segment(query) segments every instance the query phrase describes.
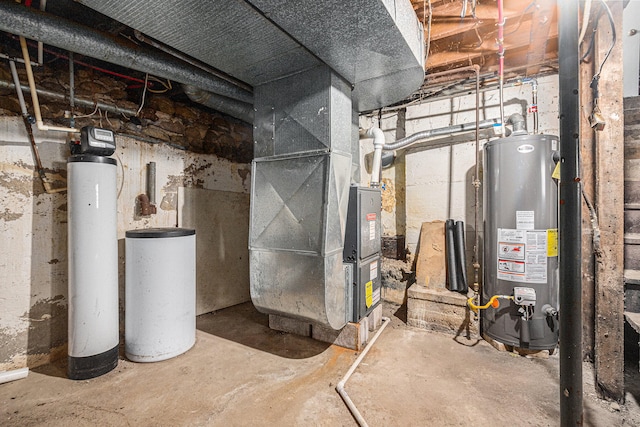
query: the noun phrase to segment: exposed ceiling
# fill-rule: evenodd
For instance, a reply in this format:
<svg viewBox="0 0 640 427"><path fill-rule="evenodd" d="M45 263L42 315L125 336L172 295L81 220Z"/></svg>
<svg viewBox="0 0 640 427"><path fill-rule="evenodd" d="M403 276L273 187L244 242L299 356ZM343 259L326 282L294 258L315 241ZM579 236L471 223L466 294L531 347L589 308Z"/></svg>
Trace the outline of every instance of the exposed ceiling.
<svg viewBox="0 0 640 427"><path fill-rule="evenodd" d="M421 89L412 95L408 100L461 90L470 82L470 76L457 74L434 78L429 76L443 71L456 69L473 64L479 64L485 87L496 83L498 66L498 9L496 0L410 0L414 10L424 27L427 57L426 66L426 78ZM504 29L505 65L505 78L525 77L557 71L557 42L558 38L556 0L503 0L505 23ZM71 0L59 0L47 5L47 12L55 15L64 16L106 31L133 39L133 31L124 24L106 17Z"/></svg>
<svg viewBox="0 0 640 427"><path fill-rule="evenodd" d="M448 79L440 79L436 82L429 79L430 74L478 63L481 68L481 73L485 77L498 74L498 9L496 0L410 0L419 19L423 23L428 54L426 65L426 78L424 88L429 88L441 82L461 78L455 75ZM525 77L547 72L554 72L557 68L557 42L558 38L556 0L503 0L505 24L504 28L505 68L506 77Z"/></svg>

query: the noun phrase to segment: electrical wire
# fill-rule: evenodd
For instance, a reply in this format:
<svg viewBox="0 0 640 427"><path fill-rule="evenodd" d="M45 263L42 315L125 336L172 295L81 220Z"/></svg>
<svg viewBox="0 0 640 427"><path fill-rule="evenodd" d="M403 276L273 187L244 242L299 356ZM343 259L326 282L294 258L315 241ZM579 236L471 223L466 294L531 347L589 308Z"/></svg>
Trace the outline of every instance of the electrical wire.
<svg viewBox="0 0 640 427"><path fill-rule="evenodd" d="M114 151L114 155L115 155L121 167L122 176L120 184L120 187L118 191L116 200L119 200L124 186L125 176L125 172L124 165L120 157L117 152L118 151Z"/></svg>
<svg viewBox="0 0 640 427"><path fill-rule="evenodd" d="M577 154L578 168L578 181L581 194L589 213L590 220L592 231L592 242L594 254L597 258L601 257L602 253L600 242L600 231L597 213L595 208L584 188L584 183L582 179L582 147L579 145ZM582 114L585 114L584 109ZM587 122L588 118L586 118Z"/></svg>
<svg viewBox="0 0 640 427"><path fill-rule="evenodd" d="M108 111L105 110L105 118L107 122L108 124L109 122L109 125L113 128L114 126L110 121L108 117Z"/></svg>
<svg viewBox="0 0 640 427"><path fill-rule="evenodd" d="M432 16L433 15L432 11L432 7L431 0L423 0L423 28L425 25L426 11L426 7L428 3L428 10L429 14L428 16L428 20L426 24L427 30L427 38L425 52L424 63L426 67L430 49L431 38Z"/></svg>
<svg viewBox="0 0 640 427"><path fill-rule="evenodd" d="M604 65L608 59L615 45L617 40L614 20L610 9L605 0L600 0L607 15L610 25L612 37L612 42L603 60L600 64L598 71L592 78L592 82L599 80L602 70Z"/></svg>
<svg viewBox="0 0 640 427"><path fill-rule="evenodd" d="M588 26L591 9L591 6L592 0L586 0L585 2L583 14L582 24L582 28L579 37L578 45L580 46L584 38Z"/></svg>
<svg viewBox="0 0 640 427"><path fill-rule="evenodd" d="M166 82L154 76L148 76L148 79L156 82L162 86L164 87L164 89L158 90L159 89L154 89L148 84L144 85L146 86L148 91L154 93L158 94L165 93L172 89L171 81L167 79Z"/></svg>
<svg viewBox="0 0 640 427"><path fill-rule="evenodd" d="M504 36L507 36L513 34L518 31L522 23L523 18L530 8L536 6L537 4L537 0L533 0L521 13L518 19L517 25L515 29L508 33L504 34Z"/></svg>
<svg viewBox="0 0 640 427"><path fill-rule="evenodd" d="M83 115L74 115L74 118L82 118L91 117L94 115L95 115L99 108L97 102L94 110L92 113Z"/></svg>
<svg viewBox="0 0 640 427"><path fill-rule="evenodd" d="M136 114L137 117L140 113L144 105L146 93L147 91L148 82L149 74L147 73L146 72L144 85L141 102Z"/></svg>

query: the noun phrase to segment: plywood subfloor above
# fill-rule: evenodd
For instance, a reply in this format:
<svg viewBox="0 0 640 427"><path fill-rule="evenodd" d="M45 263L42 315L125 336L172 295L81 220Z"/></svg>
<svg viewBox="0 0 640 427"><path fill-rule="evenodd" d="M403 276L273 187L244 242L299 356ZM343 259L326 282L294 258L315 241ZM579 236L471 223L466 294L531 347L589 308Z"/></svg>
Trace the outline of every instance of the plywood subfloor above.
<svg viewBox="0 0 640 427"><path fill-rule="evenodd" d="M426 67L427 73L433 73L473 64L480 64L482 74L495 73L498 67L498 10L496 1L450 0L411 0L418 19L422 21L425 29L425 41L429 51ZM535 75L547 66L555 67L557 60L557 25L556 0L504 0L503 14L504 18L505 73L515 70L521 75ZM473 7L476 3L475 15Z"/></svg>

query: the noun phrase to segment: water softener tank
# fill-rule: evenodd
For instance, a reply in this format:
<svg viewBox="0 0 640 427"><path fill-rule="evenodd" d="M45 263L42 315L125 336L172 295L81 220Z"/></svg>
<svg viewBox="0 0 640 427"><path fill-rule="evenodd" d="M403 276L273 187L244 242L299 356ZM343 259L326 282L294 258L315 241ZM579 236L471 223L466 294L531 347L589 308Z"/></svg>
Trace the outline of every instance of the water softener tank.
<svg viewBox="0 0 640 427"><path fill-rule="evenodd" d="M125 245L126 258L125 277L125 353L128 359L138 362L153 362L168 359L183 353L190 349L195 343L196 327L196 239L195 230L171 227L130 230L126 232Z"/></svg>
<svg viewBox="0 0 640 427"><path fill-rule="evenodd" d="M68 376L72 379L87 379L102 375L116 367L118 360L119 330L118 286L118 266L116 193L116 159L88 154L78 154L68 158L68 229L69 263L69 322L68 345Z"/></svg>
<svg viewBox="0 0 640 427"><path fill-rule="evenodd" d="M528 135L524 134L494 140L486 144L484 151L484 273L482 303L486 304L493 295L503 295L515 297L510 300L500 299L500 307L490 307L482 312L482 330L490 338L507 345L537 350L554 349L558 339L557 315L558 301L558 208L558 183L553 177L558 155L558 137L547 135Z"/></svg>

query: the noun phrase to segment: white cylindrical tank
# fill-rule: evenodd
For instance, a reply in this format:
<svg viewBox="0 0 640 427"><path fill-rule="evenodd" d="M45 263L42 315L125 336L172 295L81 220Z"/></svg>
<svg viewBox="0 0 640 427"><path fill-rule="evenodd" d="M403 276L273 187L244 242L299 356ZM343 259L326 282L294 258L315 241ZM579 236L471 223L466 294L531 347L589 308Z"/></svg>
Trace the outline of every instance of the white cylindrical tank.
<svg viewBox="0 0 640 427"><path fill-rule="evenodd" d="M126 231L125 247L126 252L125 279L125 353L128 359L138 362L151 362L165 360L183 353L190 349L195 343L195 293L196 267L195 230L179 228L151 228Z"/></svg>
<svg viewBox="0 0 640 427"><path fill-rule="evenodd" d="M69 278L68 376L72 379L84 379L96 377L110 371L118 365L119 330L117 221L116 160L108 157L80 154L68 158L68 230Z"/></svg>

